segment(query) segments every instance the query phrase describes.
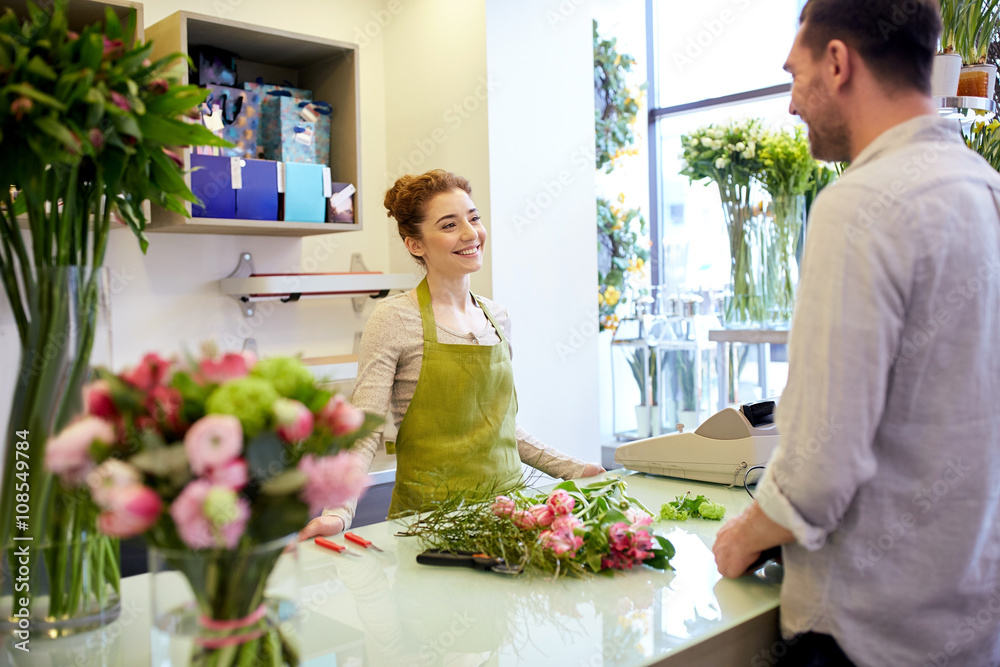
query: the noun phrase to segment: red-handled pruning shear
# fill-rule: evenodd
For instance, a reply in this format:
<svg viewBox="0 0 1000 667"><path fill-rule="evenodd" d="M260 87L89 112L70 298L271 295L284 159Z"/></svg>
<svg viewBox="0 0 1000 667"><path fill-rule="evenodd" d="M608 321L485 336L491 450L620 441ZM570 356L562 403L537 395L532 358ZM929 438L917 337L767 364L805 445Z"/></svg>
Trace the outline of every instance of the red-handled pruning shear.
<svg viewBox="0 0 1000 667"><path fill-rule="evenodd" d="M371 547L373 549L381 553L385 552L368 540L352 532L348 532L344 534L345 539L365 548Z"/></svg>
<svg viewBox="0 0 1000 667"><path fill-rule="evenodd" d="M474 569L512 575L518 575L522 570L521 566L508 564L503 558L489 556L483 553L463 552L449 552L440 550L430 549L418 554L416 559L419 564L447 566L470 567Z"/></svg>
<svg viewBox="0 0 1000 667"><path fill-rule="evenodd" d="M335 551L335 552L356 557L360 557L360 555L348 550L346 546L337 544L322 537L317 537L315 540L316 545Z"/></svg>

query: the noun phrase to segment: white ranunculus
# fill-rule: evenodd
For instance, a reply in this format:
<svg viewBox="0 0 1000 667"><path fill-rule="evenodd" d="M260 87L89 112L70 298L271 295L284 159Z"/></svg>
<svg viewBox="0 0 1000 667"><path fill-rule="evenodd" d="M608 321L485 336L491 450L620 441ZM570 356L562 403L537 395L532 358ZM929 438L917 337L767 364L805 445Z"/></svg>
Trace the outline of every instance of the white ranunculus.
<svg viewBox="0 0 1000 667"><path fill-rule="evenodd" d="M701 144L705 147L711 147L713 142L711 138L706 136L701 139Z"/></svg>
<svg viewBox="0 0 1000 667"><path fill-rule="evenodd" d="M715 163L715 167L718 169L724 169L727 165L728 167L728 161L724 158L718 158Z"/></svg>
<svg viewBox="0 0 1000 667"><path fill-rule="evenodd" d="M747 160L752 159L753 155L751 151L745 151L741 153L742 158Z"/></svg>
<svg viewBox="0 0 1000 667"><path fill-rule="evenodd" d="M746 150L746 146L744 142L738 142L735 146L735 150L738 152L742 152Z"/></svg>
<svg viewBox="0 0 1000 667"><path fill-rule="evenodd" d="M711 143L711 148L714 150L719 150L723 147L723 142L720 140L716 140L712 142Z"/></svg>

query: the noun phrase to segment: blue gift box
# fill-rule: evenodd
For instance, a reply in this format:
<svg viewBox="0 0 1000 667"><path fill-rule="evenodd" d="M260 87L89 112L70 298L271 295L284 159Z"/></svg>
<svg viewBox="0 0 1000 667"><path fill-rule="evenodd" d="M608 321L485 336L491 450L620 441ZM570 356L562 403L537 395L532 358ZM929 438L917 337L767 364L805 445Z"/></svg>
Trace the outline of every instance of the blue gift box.
<svg viewBox="0 0 1000 667"><path fill-rule="evenodd" d="M192 217L199 217L231 219L236 217L236 192L233 188L231 157L191 154L190 161L192 169L191 178L191 188L193 193L201 201L202 205L192 204Z"/></svg>
<svg viewBox="0 0 1000 667"><path fill-rule="evenodd" d="M291 222L325 222L326 204L326 198L324 194L324 171L327 167L320 165L306 163L286 162L284 165L285 173L284 220Z"/></svg>
<svg viewBox="0 0 1000 667"><path fill-rule="evenodd" d="M241 219L268 220L278 220L278 162L250 159L244 159L242 163L242 187L236 190L236 218Z"/></svg>

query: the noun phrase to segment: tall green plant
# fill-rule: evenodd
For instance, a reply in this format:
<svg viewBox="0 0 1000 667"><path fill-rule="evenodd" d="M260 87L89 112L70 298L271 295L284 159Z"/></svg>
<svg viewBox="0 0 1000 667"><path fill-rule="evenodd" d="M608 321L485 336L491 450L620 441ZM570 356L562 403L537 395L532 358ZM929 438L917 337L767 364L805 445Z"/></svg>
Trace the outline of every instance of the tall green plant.
<svg viewBox="0 0 1000 667"><path fill-rule="evenodd" d="M70 31L65 0L56 0L49 12L29 2L23 22L9 8L0 18L0 275L21 341L21 362L9 427L2 491L5 509L0 518L0 546L10 546L15 533L56 544L77 541L91 526L90 517L73 514L79 506L68 493L61 495L44 469L43 459L47 434L64 427L78 406L79 389L87 372L93 337L99 272L87 269L71 288L60 278L68 267L101 267L113 219L130 228L146 251L144 201L148 200L175 211L184 212L183 201L197 202L183 179L180 157L168 148L194 144L227 145L202 127L179 118L205 100L207 90L177 84L186 57L178 54L152 62L152 44L136 44L135 10L130 10L124 25L109 7L103 23ZM30 490L28 520L16 526L7 501L14 497L17 483ZM74 597L49 601L56 611L71 615ZM77 554L54 555L61 573ZM71 309L84 313L76 330L70 331ZM104 576L100 573L75 572L76 577ZM16 448L17 442L31 442L26 452Z"/></svg>

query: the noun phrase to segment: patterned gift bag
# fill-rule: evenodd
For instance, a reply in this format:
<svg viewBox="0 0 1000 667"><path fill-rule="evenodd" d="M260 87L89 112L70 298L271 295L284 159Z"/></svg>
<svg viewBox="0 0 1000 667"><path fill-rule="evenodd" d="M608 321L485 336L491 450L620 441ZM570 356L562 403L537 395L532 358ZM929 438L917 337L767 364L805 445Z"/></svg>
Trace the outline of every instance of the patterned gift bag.
<svg viewBox="0 0 1000 667"><path fill-rule="evenodd" d="M272 92L266 95L262 104L264 119L261 134L264 158L270 160L328 165L330 150L330 119L332 108L325 102L304 100Z"/></svg>
<svg viewBox="0 0 1000 667"><path fill-rule="evenodd" d="M209 85L210 94L202 108L203 124L219 136L234 144L234 148L220 149L219 155L231 157L256 158L258 150L258 124L260 116L260 97L257 92L223 86Z"/></svg>

